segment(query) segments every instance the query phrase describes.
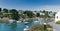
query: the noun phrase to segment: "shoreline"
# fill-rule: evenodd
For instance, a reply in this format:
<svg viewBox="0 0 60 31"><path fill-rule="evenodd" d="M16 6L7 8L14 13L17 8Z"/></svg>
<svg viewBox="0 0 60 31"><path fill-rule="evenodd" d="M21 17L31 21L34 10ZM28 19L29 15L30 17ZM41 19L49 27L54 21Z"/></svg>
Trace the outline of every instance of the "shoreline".
<svg viewBox="0 0 60 31"><path fill-rule="evenodd" d="M17 21L25 20L30 20L31 19L36 20L40 20L44 18L40 18L36 17L38 18L27 18L24 19L22 18ZM0 18L0 21L5 22L7 22L11 19L7 17L2 17L4 18ZM52 19L53 19L53 18L52 17ZM12 18L12 20L13 20L13 19Z"/></svg>
<svg viewBox="0 0 60 31"><path fill-rule="evenodd" d="M44 19L42 18L36 17L38 18L24 18L26 19L21 18L18 20L23 20L34 19L34 20L37 19ZM0 18L0 20L10 20L10 18L6 17L2 18ZM52 19L53 19L53 18L52 17Z"/></svg>

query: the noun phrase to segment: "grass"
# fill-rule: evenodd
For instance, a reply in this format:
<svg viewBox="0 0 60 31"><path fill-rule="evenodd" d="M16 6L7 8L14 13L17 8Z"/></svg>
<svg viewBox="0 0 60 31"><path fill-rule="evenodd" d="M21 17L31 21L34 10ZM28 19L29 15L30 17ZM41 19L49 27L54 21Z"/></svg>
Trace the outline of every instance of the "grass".
<svg viewBox="0 0 60 31"><path fill-rule="evenodd" d="M48 29L44 30L44 25L43 24L39 25L40 24L36 25L30 28L30 31L52 31L54 30L46 30ZM48 23L46 26L46 28L51 28L52 29L52 25L51 27Z"/></svg>

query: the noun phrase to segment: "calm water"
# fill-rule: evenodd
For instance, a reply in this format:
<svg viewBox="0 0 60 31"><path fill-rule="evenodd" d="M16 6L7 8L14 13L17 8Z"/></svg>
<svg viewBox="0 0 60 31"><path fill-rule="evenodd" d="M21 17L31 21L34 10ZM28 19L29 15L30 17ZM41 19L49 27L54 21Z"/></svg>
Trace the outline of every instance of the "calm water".
<svg viewBox="0 0 60 31"><path fill-rule="evenodd" d="M36 23L32 21L25 25L25 23L24 22L18 23L0 23L0 31L23 31L23 30L26 26L26 25L30 27L37 24L41 24L44 23L44 20L40 20L42 21Z"/></svg>

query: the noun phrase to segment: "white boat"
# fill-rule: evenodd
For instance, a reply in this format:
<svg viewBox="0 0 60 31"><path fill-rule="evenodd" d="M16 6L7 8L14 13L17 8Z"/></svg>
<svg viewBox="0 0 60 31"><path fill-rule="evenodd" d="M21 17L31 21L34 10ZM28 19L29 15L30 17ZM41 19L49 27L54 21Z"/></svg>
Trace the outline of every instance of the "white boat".
<svg viewBox="0 0 60 31"><path fill-rule="evenodd" d="M24 31L29 31L29 29L28 28L24 28Z"/></svg>
<svg viewBox="0 0 60 31"><path fill-rule="evenodd" d="M23 22L26 23L30 23L28 22Z"/></svg>
<svg viewBox="0 0 60 31"><path fill-rule="evenodd" d="M34 24L39 24L39 21L34 21Z"/></svg>
<svg viewBox="0 0 60 31"><path fill-rule="evenodd" d="M26 25L26 28L28 28L30 27Z"/></svg>
<svg viewBox="0 0 60 31"><path fill-rule="evenodd" d="M17 21L17 23L20 23L22 21Z"/></svg>
<svg viewBox="0 0 60 31"><path fill-rule="evenodd" d="M38 21L33 21L36 22L40 22Z"/></svg>
<svg viewBox="0 0 60 31"><path fill-rule="evenodd" d="M9 22L12 23L16 20L10 19Z"/></svg>
<svg viewBox="0 0 60 31"><path fill-rule="evenodd" d="M29 31L29 26L26 26L26 28L24 28L24 31Z"/></svg>

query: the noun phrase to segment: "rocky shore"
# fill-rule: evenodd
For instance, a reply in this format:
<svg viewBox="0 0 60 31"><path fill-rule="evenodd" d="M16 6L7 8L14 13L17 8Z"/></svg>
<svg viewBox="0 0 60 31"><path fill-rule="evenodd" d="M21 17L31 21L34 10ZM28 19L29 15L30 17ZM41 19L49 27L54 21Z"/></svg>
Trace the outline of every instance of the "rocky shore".
<svg viewBox="0 0 60 31"><path fill-rule="evenodd" d="M3 17L5 18L0 18L0 21L4 22L8 22L9 20L9 18L7 17Z"/></svg>

